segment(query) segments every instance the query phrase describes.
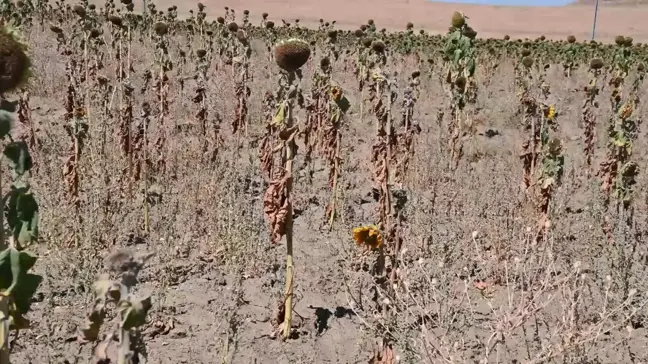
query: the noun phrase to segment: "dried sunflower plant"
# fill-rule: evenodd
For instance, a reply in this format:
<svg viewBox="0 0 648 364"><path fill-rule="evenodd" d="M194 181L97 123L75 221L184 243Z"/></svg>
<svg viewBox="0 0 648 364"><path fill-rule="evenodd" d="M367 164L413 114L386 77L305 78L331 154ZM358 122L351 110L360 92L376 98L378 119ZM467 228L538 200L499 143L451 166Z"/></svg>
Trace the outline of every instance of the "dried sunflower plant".
<svg viewBox="0 0 648 364"><path fill-rule="evenodd" d="M93 286L94 301L91 312L87 315L85 325L81 328L79 337L80 341L97 343L94 349L94 357L102 362L111 362L116 359L111 355L114 337L117 336L117 353L116 363L121 364L132 364L145 362L147 354L139 327L145 324L147 315L152 306L151 297L139 298L133 296L132 292L138 281L137 276L146 261L151 256L137 257L127 250L117 250L109 255L106 260L107 269L111 272L99 275ZM102 328L106 330L108 326L108 333L102 337Z"/></svg>
<svg viewBox="0 0 648 364"><path fill-rule="evenodd" d="M264 175L269 177L267 188L264 195L264 214L269 223L271 242L277 245L285 235L286 239L286 268L284 297L280 303L277 318L284 321L277 322L277 331L284 340L290 338L292 333L293 290L294 286L293 243L293 200L294 162L297 150L296 138L299 131L299 127L295 113L296 107L305 107L301 86L302 74L300 68L306 64L311 54L310 47L308 43L300 39L292 38L281 41L275 45L274 54L275 61L280 70L279 84L274 98L276 105L274 116L266 130L260 154ZM275 152L280 155L281 167L273 169L269 161L274 159ZM271 145L274 140L280 145Z"/></svg>
<svg viewBox="0 0 648 364"><path fill-rule="evenodd" d="M537 123L539 116L540 108L536 93L537 78L533 72L534 60L529 49L525 48L521 52L522 59L520 59L516 69L516 94L518 98L519 106L519 110L522 115L522 127L529 137L522 143L522 151L520 155L523 168L523 181L528 195L532 195L533 178L538 161L539 149L540 130ZM529 199L533 201L533 196Z"/></svg>
<svg viewBox="0 0 648 364"><path fill-rule="evenodd" d="M165 173L167 164L166 157L166 145L167 139L165 125L165 121L169 113L169 92L170 86L167 72L174 68L169 53L169 41L167 35L169 27L167 23L162 21L158 21L152 26L155 33L154 41L155 43L155 64L157 71L154 80L153 88L155 92L157 101L157 112L158 110L157 121L158 136L153 144L156 158L155 162L152 164L155 172L162 175Z"/></svg>
<svg viewBox="0 0 648 364"><path fill-rule="evenodd" d="M237 29L235 36L235 41L233 47L233 61L235 81L235 92L237 101L234 118L232 122L232 132L236 135L237 141L237 150L240 145L242 140L248 136L248 120L249 98L251 94L249 83L253 81L250 72L250 59L252 52L247 32L243 29Z"/></svg>
<svg viewBox="0 0 648 364"><path fill-rule="evenodd" d="M400 131L398 134L399 141L398 146L400 150L397 154L398 162L394 177L396 182L403 184L407 178L410 162L414 154L415 139L416 135L420 134L421 129L414 117L416 104L420 96L420 71L417 70L412 72L408 80L408 85L403 92Z"/></svg>
<svg viewBox="0 0 648 364"><path fill-rule="evenodd" d="M78 238L82 222L79 210L81 201L79 196L81 171L79 161L85 141L88 135L88 126L86 115L84 90L89 89L84 87L87 81L84 69L84 54L87 55L87 34L81 25L85 24L86 12L85 8L80 5L75 5L72 9L75 15L79 17L80 21L74 23L70 36L66 36L61 28L53 25L51 29L57 36L59 52L66 57L66 71L67 87L64 102L65 111L64 118L64 128L70 140L64 165L63 175L67 189L68 202L72 205L75 211L75 217L71 230L71 236L67 239L73 246L78 246Z"/></svg>
<svg viewBox="0 0 648 364"><path fill-rule="evenodd" d="M579 58L579 54L582 48L576 41L576 37L572 35L567 37L567 42L564 46L562 50L563 66L563 72L564 76L569 78L572 74L577 65L577 61Z"/></svg>
<svg viewBox="0 0 648 364"><path fill-rule="evenodd" d="M447 129L448 139L448 149L452 168L456 168L463 154L462 138L466 126L470 126L472 124L466 109L467 104L473 104L476 100L477 91L474 79L476 67L476 57L474 40L477 33L468 25L466 16L459 12L453 12L450 29L444 40L443 57L445 64L445 90L450 101L450 118Z"/></svg>
<svg viewBox="0 0 648 364"><path fill-rule="evenodd" d="M597 122L596 118L595 111L599 106L598 96L600 91L601 86L599 82L605 62L600 58L595 58L590 61L588 72L588 84L584 87L585 98L583 102L582 108L581 124L584 130L584 144L585 164L587 167L587 176L591 176L591 168L592 160L596 144L595 135Z"/></svg>
<svg viewBox="0 0 648 364"><path fill-rule="evenodd" d="M4 95L0 100L0 143L11 174L9 179L4 173L0 173L0 194L2 198L0 218L0 314L2 321L0 328L0 362L10 364L11 347L9 343L10 330L16 331L16 338L19 330L29 328L30 321L24 316L29 312L32 299L43 278L30 272L37 260L36 256L26 251L38 238L39 206L29 184L30 173L33 164L26 141L15 141L11 135L18 104L4 98L5 94L16 90L27 82L30 74L31 61L27 51L27 46L22 40L16 30L0 23L0 52L4 55L0 59L0 95ZM7 183L10 188L3 188Z"/></svg>
<svg viewBox="0 0 648 364"><path fill-rule="evenodd" d="M343 119L350 105L341 88L333 79L333 65L338 56L336 45L338 32L329 26L326 34L326 38L321 46L323 50L318 67L313 74L310 96L307 102L307 117L306 124L302 133L306 150L304 159L309 167L309 181L313 176L312 159L312 154L317 153L326 161L329 172L329 186L331 190L331 195L325 215L330 230L336 218L336 208L341 158L340 152L341 144L341 131Z"/></svg>
<svg viewBox="0 0 648 364"><path fill-rule="evenodd" d="M639 170L637 163L632 160L633 143L637 137L637 120L633 117L638 99L636 92L630 92L624 98L624 86L629 73L632 62L632 43L622 36L618 36L616 40L616 53L614 57L611 70L612 74L609 83L612 88L610 99L612 113L608 121L607 131L608 135L607 158L601 165L599 173L603 179L601 189L604 195L604 201L606 208L610 203L610 198L614 196L617 213L622 213L628 209L632 200L633 190Z"/></svg>

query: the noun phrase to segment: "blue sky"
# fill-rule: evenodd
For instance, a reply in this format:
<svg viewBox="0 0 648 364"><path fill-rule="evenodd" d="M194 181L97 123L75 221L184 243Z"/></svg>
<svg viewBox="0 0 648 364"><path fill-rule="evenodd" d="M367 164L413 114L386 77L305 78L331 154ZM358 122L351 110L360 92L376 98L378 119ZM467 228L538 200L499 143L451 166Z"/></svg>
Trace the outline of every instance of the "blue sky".
<svg viewBox="0 0 648 364"><path fill-rule="evenodd" d="M561 6L566 5L573 2L573 0L434 0L440 2L452 3L473 4L481 4L503 6Z"/></svg>

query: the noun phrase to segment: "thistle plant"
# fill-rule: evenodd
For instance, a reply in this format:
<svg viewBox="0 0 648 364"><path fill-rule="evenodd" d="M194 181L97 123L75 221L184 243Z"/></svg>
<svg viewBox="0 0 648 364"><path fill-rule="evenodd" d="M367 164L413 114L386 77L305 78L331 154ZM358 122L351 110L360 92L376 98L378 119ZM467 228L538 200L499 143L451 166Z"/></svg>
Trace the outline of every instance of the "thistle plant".
<svg viewBox="0 0 648 364"><path fill-rule="evenodd" d="M29 320L24 316L29 312L32 299L42 280L41 276L29 272L38 258L25 250L38 240L39 207L29 184L30 172L33 164L27 143L23 141L15 141L10 134L18 105L3 98L0 101L0 143L11 174L9 178L0 172L0 193L3 197L2 210L0 216L0 313L3 323L0 327L0 363L11 363L9 342L10 330L19 330L29 328ZM3 23L0 27L0 52L4 55L0 61L0 95L13 91L25 84L30 74L31 61L27 53L27 46L22 41L15 30L7 28ZM1 188L6 184L8 180L9 188Z"/></svg>
<svg viewBox="0 0 648 364"><path fill-rule="evenodd" d="M286 236L286 282L284 298L279 307L279 317L283 317L283 323L279 329L284 340L291 336L294 277L293 254L293 207L292 203L293 177L293 165L297 150L296 139L299 128L294 112L295 107L299 106L304 107L302 91L300 85L302 74L300 69L308 60L310 56L310 48L308 43L300 39L291 38L280 42L275 46L275 61L281 70L279 85L275 97L277 103L274 117L269 131L275 134L274 139L281 140L281 144L271 149L270 152L281 152L282 168L276 170L268 184L264 197L264 212L270 226L272 242L277 245L284 235ZM273 156L261 155L262 162Z"/></svg>
<svg viewBox="0 0 648 364"><path fill-rule="evenodd" d="M623 88L630 69L632 58L631 41L619 35L616 40L617 46L612 65L612 74L609 84L613 87L610 99L612 114L608 121L607 131L608 135L607 155L605 160L602 164L599 172L602 178L601 188L604 195L604 205L609 207L610 197L614 197L617 211L629 209L631 203L639 169L637 163L632 161L633 143L637 136L637 121L633 117L638 99L636 92L630 92L624 97Z"/></svg>
<svg viewBox="0 0 648 364"><path fill-rule="evenodd" d="M145 361L146 351L138 328L146 323L146 316L152 305L151 296L140 299L133 296L132 291L137 283L137 276L144 263L142 259L136 259L129 251L119 250L111 254L106 260L113 277L107 273L100 275L93 285L94 303L91 312L87 315L86 322L80 333L80 339L89 342L98 342L95 348L95 357L102 362L114 360L108 353L116 332L118 337L118 349L116 363L121 364L133 364ZM104 340L100 341L101 330L109 325L109 333ZM111 307L116 312L115 318L112 323L107 321Z"/></svg>
<svg viewBox="0 0 648 364"><path fill-rule="evenodd" d="M587 167L587 175L590 176L591 172L591 166L592 158L594 153L595 145L596 117L594 111L599 108L598 97L600 90L599 78L601 77L602 71L604 64L603 60L599 58L595 58L590 61L588 72L588 84L584 89L585 95L585 99L582 106L581 124L584 130L584 143L585 163Z"/></svg>
<svg viewBox="0 0 648 364"><path fill-rule="evenodd" d="M443 54L445 62L445 77L446 91L450 98L450 119L448 126L450 160L456 168L463 153L463 147L461 143L461 138L466 124L471 124L465 109L467 104L476 102L476 84L474 80L476 65L476 57L474 40L477 33L467 24L465 15L456 11L452 16L451 28L444 40Z"/></svg>

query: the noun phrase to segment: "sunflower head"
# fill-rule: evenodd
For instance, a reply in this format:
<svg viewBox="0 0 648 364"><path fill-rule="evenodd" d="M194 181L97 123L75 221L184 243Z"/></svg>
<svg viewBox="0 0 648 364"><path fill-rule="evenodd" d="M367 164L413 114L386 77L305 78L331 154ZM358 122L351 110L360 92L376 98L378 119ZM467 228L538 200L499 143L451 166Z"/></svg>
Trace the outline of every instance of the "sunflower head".
<svg viewBox="0 0 648 364"><path fill-rule="evenodd" d="M556 115L556 110L554 106L552 105L551 105L547 107L545 111L545 116L549 121L553 121Z"/></svg>
<svg viewBox="0 0 648 364"><path fill-rule="evenodd" d="M332 86L330 89L330 96L333 101L337 102L341 100L343 93L342 89L338 86Z"/></svg>
<svg viewBox="0 0 648 364"><path fill-rule="evenodd" d="M275 61L280 68L290 72L295 71L303 66L309 59L311 53L309 44L301 39L292 38L287 40L282 41L275 46Z"/></svg>
<svg viewBox="0 0 648 364"><path fill-rule="evenodd" d="M4 55L0 59L0 93L8 92L13 90L26 82L30 75L31 61L27 53L27 45L23 42L15 29L5 26L0 26L0 54Z"/></svg>
<svg viewBox="0 0 648 364"><path fill-rule="evenodd" d="M381 247L383 243L383 239L376 225L367 225L363 226L357 227L353 229L353 238L357 245L366 247L368 249L375 249Z"/></svg>
<svg viewBox="0 0 648 364"><path fill-rule="evenodd" d="M452 27L455 28L459 28L463 27L466 23L466 21L465 16L461 13L457 11L454 11L452 15L451 22Z"/></svg>

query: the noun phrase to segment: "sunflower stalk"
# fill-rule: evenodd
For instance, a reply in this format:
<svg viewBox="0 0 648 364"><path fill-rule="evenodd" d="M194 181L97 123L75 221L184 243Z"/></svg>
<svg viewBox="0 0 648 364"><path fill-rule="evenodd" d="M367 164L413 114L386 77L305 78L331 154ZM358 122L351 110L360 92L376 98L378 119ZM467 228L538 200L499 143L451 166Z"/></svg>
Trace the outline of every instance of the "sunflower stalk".
<svg viewBox="0 0 648 364"><path fill-rule="evenodd" d="M283 168L274 170L269 179L267 188L264 195L264 212L266 219L269 223L271 240L272 244L278 244L285 234L286 240L286 282L283 300L279 306L278 321L283 317L283 322L277 322L278 330L285 341L292 336L292 317L294 278L293 247L293 202L292 198L293 184L293 165L297 150L295 139L300 131L293 109L298 106L304 108L304 99L301 87L302 74L300 69L308 60L311 54L309 44L299 39L292 38L278 43L275 47L275 62L281 69L279 84L274 99L277 103L274 115L268 126L268 130L274 134L273 140L280 141L280 144L271 148L262 148L261 158L264 168L268 166L267 160L275 153L280 153Z"/></svg>
<svg viewBox="0 0 648 364"><path fill-rule="evenodd" d="M107 262L111 265L110 270L115 273L113 277L106 273L100 275L93 285L94 304L80 331L79 339L84 342L96 342L94 354L97 360L110 362L115 359L109 354L109 348L112 344L112 339L117 333L117 364L133 364L142 362L146 360L146 350L138 328L145 324L147 315L152 305L151 296L140 299L133 296L132 291L137 281L137 275L142 268L144 262L134 257L130 252L118 250L109 255ZM106 322L111 308L115 311L115 318L113 322ZM108 332L104 339L100 340L102 329L108 327Z"/></svg>
<svg viewBox="0 0 648 364"><path fill-rule="evenodd" d="M320 145L320 152L327 162L329 170L329 185L331 189L331 195L326 210L329 231L331 230L336 219L338 186L340 174L340 166L342 159L340 154L341 142L341 132L342 124L346 111L350 108L350 104L344 95L341 87L332 81L332 63L337 57L336 45L337 39L337 32L329 27L324 47L324 54L321 60L319 69L316 73L317 77L316 81L320 83L318 96L320 103L316 106L324 107L322 111L318 110L316 115L321 116L317 121L321 123L317 125L320 135L316 136Z"/></svg>
<svg viewBox="0 0 648 364"><path fill-rule="evenodd" d="M249 82L252 81L249 70L250 64L250 57L252 53L247 33L242 29L238 29L236 33L236 41L233 47L234 51L234 56L233 60L235 72L235 92L237 100L235 115L232 125L232 130L237 139L236 146L237 153L241 143L241 138L247 138L248 134L248 106L250 94Z"/></svg>
<svg viewBox="0 0 648 364"><path fill-rule="evenodd" d="M463 149L462 138L465 131L465 125L470 125L466 111L467 104L473 104L476 100L476 83L474 79L476 67L476 56L474 40L477 34L466 22L467 18L462 13L454 12L452 16L452 25L449 32L444 39L443 55L445 63L445 88L450 100L450 120L448 124L448 149L450 156L451 168L457 168L460 160L463 155Z"/></svg>
<svg viewBox="0 0 648 364"><path fill-rule="evenodd" d="M414 114L416 103L420 95L419 84L420 71L413 71L408 80L408 87L404 90L403 94L401 118L401 129L398 134L399 143L398 144L399 151L397 154L397 167L394 178L396 182L402 184L406 181L408 173L410 161L414 154L415 136L419 134L421 130L418 124L414 119Z"/></svg>
<svg viewBox="0 0 648 364"><path fill-rule="evenodd" d="M70 139L70 143L65 161L63 174L67 187L68 202L74 207L74 223L71 240L74 246L78 246L79 235L82 224L81 216L79 211L81 200L79 195L80 189L80 165L79 161L88 133L88 127L83 90L87 88L86 83L85 64L84 60L88 60L82 55L86 54L89 35L84 26L86 15L85 8L77 4L73 10L81 20L74 23L71 34L69 38L62 36L62 54L67 55L66 69L67 87L64 104L66 112L64 116L65 121L64 128Z"/></svg>
<svg viewBox="0 0 648 364"><path fill-rule="evenodd" d="M565 78L570 78L575 68L580 55L580 50L583 48L578 44L576 43L576 39L573 35L567 36L567 42L564 46L562 51L563 61L562 63L563 67L563 74Z"/></svg>
<svg viewBox="0 0 648 364"><path fill-rule="evenodd" d="M157 126L159 131L159 135L154 144L157 157L155 167L156 173L165 174L167 164L166 157L166 139L165 119L169 112L169 79L166 73L171 70L173 65L169 55L169 44L167 36L168 30L168 25L164 22L156 22L153 26L155 33L155 64L157 68L157 73L153 87L156 93L158 114L157 119Z"/></svg>
<svg viewBox="0 0 648 364"><path fill-rule="evenodd" d="M392 220L394 213L392 202L391 164L395 156L397 143L392 110L397 97L395 80L390 79L386 71L388 60L385 43L381 40L374 40L371 45L370 62L375 65L371 70L371 78L368 85L369 99L372 104L372 110L376 120L376 139L372 147L372 158L374 182L378 191L377 222L378 228L385 233L385 245L379 246L376 273L381 277L387 278L389 274L386 259L389 254L392 273L396 269L398 253L400 246L398 235L399 226L397 220L395 224ZM389 285L385 279L381 288L387 295L394 296L394 284ZM384 314L388 314L388 305L385 300L381 309ZM395 276L390 275L389 283L394 283Z"/></svg>
<svg viewBox="0 0 648 364"><path fill-rule="evenodd" d="M538 161L540 140L540 128L538 128L538 120L540 117L540 104L537 99L536 95L538 78L533 72L534 59L523 48L521 60L516 65L516 81L518 102L519 109L522 116L522 126L524 130L528 135L527 139L522 143L522 151L519 157L522 162L523 172L523 181L529 200L533 200L532 188L534 187L534 183L533 178Z"/></svg>
<svg viewBox="0 0 648 364"><path fill-rule="evenodd" d="M639 70L637 80L624 98L624 85L629 73L632 60L632 40L619 36L616 40L616 51L613 59L609 84L613 88L610 98L612 113L608 121L608 140L606 160L602 163L598 174L602 177L601 189L604 195L604 205L608 208L613 197L615 204L615 210L621 216L625 216L628 226L632 221L632 212L631 205L634 193L634 188L639 171L639 165L632 160L634 142L638 135L637 129L638 123L637 116L635 112L639 100L638 91L645 73L645 69Z"/></svg>
<svg viewBox="0 0 648 364"><path fill-rule="evenodd" d="M536 241L542 241L546 236L551 226L550 213L550 209L553 196L556 190L562 183L562 179L564 171L564 157L562 143L559 137L560 134L558 129L557 114L555 106L548 102L551 93L549 85L544 81L547 67L543 67L537 72L541 75L540 92L543 100L540 104L541 112L539 127L539 148L540 152L539 159L540 163L539 178L536 183L539 187L537 199L538 199L538 208L540 215L536 237Z"/></svg>
<svg viewBox="0 0 648 364"><path fill-rule="evenodd" d="M582 108L581 124L584 130L584 143L585 163L587 167L587 177L591 177L591 167L595 146L596 117L593 109L599 108L598 97L600 90L599 79L601 76L603 64L603 60L599 58L591 60L588 72L588 85L584 88L585 98L583 102Z"/></svg>

